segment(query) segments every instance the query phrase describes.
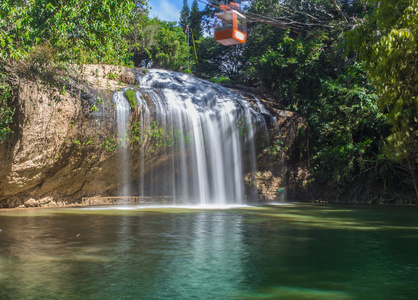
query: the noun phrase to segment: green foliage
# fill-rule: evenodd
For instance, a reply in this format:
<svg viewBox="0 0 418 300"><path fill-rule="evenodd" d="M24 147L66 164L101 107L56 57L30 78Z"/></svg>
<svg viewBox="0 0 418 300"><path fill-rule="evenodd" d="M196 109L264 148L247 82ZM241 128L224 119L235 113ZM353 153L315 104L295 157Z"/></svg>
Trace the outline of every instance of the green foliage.
<svg viewBox="0 0 418 300"><path fill-rule="evenodd" d="M10 127L13 122L14 108L10 105L12 95L11 94L11 86L7 82L7 75L0 71L0 142L4 140L12 131Z"/></svg>
<svg viewBox="0 0 418 300"><path fill-rule="evenodd" d="M66 95L66 91L65 87L67 86L64 85L60 91L59 94L62 95Z"/></svg>
<svg viewBox="0 0 418 300"><path fill-rule="evenodd" d="M176 26L174 22L167 22L156 19L148 19L144 25L143 32L138 42L133 49L134 53L134 60L135 66L140 66L162 68L174 70L178 70L187 64L188 52L187 40L185 35L181 28Z"/></svg>
<svg viewBox="0 0 418 300"><path fill-rule="evenodd" d="M131 143L134 144L139 143L143 138L142 130L140 121L136 121L138 122L133 123L130 129L130 131Z"/></svg>
<svg viewBox="0 0 418 300"><path fill-rule="evenodd" d="M395 2L388 0L378 1L374 0L376 7L368 19L348 35L351 47L357 52L364 63L369 76L379 95L378 104L381 110L388 113L388 119L393 127L393 132L388 138L388 153L392 158L399 159L407 158L413 150L418 148L418 71L416 67L418 63L418 0L400 0Z"/></svg>
<svg viewBox="0 0 418 300"><path fill-rule="evenodd" d="M108 138L103 141L101 146L103 150L104 149L109 152L111 152L116 151L116 150L118 147L118 143L112 138Z"/></svg>
<svg viewBox="0 0 418 300"><path fill-rule="evenodd" d="M179 24L182 29L183 32L187 31L186 30L187 25L189 21L190 10L188 5L188 1L187 0L183 0L183 4L182 8L180 12L180 17Z"/></svg>
<svg viewBox="0 0 418 300"><path fill-rule="evenodd" d="M201 38L197 46L198 58L198 65L196 67L197 71L201 76L209 78L214 77L220 77L225 76L234 79L242 72L246 63L246 58L242 56L243 50L241 46L230 46L226 47L218 43L211 37Z"/></svg>
<svg viewBox="0 0 418 300"><path fill-rule="evenodd" d="M137 119L133 119L129 127L129 130L125 136L125 137L118 139L114 137L112 138L107 138L102 141L101 148L107 151L112 152L124 146L135 146L139 145L142 146L150 146L151 154L158 150L165 149L172 149L175 151L179 151L184 144L190 144L190 136L186 135L182 135L182 131L179 129L168 130L162 126L156 119L148 124L141 123L141 121Z"/></svg>
<svg viewBox="0 0 418 300"><path fill-rule="evenodd" d="M66 80L64 74L72 64L99 63L128 64L131 57L130 51L132 42L128 37L146 15L146 1L116 0L112 1L102 0L95 1L89 0L60 1L56 0L33 0L29 1L15 0L2 0L0 4L0 63L18 60L19 72L27 76L39 75L47 83L57 87L60 95L66 95L66 86L62 82ZM0 140L4 139L11 131L10 127L12 122L13 112L10 102L12 89L3 78L3 73L0 80ZM56 102L62 101L58 95L53 98ZM96 111L98 106L94 105L91 110ZM109 78L115 76L110 73Z"/></svg>
<svg viewBox="0 0 418 300"><path fill-rule="evenodd" d="M183 141L186 144L190 143L190 137L187 135L181 136L181 130L177 129L169 130L161 126L159 122L155 120L148 124L144 124L137 120L133 120L130 127L129 134L130 140L132 145L144 145L144 143L152 145L151 152L154 153L158 149L172 148L176 151L178 151L182 145Z"/></svg>
<svg viewBox="0 0 418 300"><path fill-rule="evenodd" d="M119 77L118 73L113 73L111 71L108 75L108 79L110 80L114 80L119 78Z"/></svg>
<svg viewBox="0 0 418 300"><path fill-rule="evenodd" d="M286 146L284 141L279 137L281 136L276 136L272 143L268 149L268 152L271 158L276 161L283 157L283 154L288 150L288 146Z"/></svg>
<svg viewBox="0 0 418 300"><path fill-rule="evenodd" d="M246 122L243 118L240 118L237 124L237 126L239 133L240 137L243 138L247 137L251 130L251 125Z"/></svg>
<svg viewBox="0 0 418 300"><path fill-rule="evenodd" d="M323 50L323 37L309 38L301 38L303 37L291 38L289 32L271 32L272 44L260 51L260 46L257 46L258 43L251 42L244 55L248 56L252 67L247 68L244 73L244 78L256 78L261 81L263 85L271 91L273 95L279 99L284 105L294 105L301 96L305 97L319 84L318 79L314 73L314 68L319 67L320 59Z"/></svg>
<svg viewBox="0 0 418 300"><path fill-rule="evenodd" d="M194 0L191 8L190 15L189 20L190 18L190 28L195 40L199 40L202 36L203 34L201 22L202 22L202 16L200 12L199 11L198 4L197 0Z"/></svg>
<svg viewBox="0 0 418 300"><path fill-rule="evenodd" d="M335 80L327 80L323 82L319 96L314 103L305 101L299 103L301 112L306 113L313 155L312 170L313 179L319 183L333 189L336 192L341 193L347 185L352 183L357 179L367 160L375 152L379 151L382 136L387 128L386 118L378 110L376 103L376 96L366 87L355 85L350 86L344 85L344 81L353 83L356 78L351 77L346 73ZM349 72L350 68L345 71Z"/></svg>
<svg viewBox="0 0 418 300"><path fill-rule="evenodd" d="M222 77L212 77L210 80L211 82L223 84L230 84L234 82L230 79L231 78L225 76L220 76Z"/></svg>
<svg viewBox="0 0 418 300"><path fill-rule="evenodd" d="M128 56L128 42L125 36L132 30L130 25L137 16L134 2L130 0L117 0L113 1L101 0L80 0L70 1L44 0L22 1L5 0L1 2L0 17L0 57L4 59L25 57L35 47L41 45L48 45L54 50L56 60L85 63L96 62L103 62L120 64L123 59Z"/></svg>
<svg viewBox="0 0 418 300"><path fill-rule="evenodd" d="M93 112L97 111L98 109L96 104L95 104L91 107L90 111Z"/></svg>
<svg viewBox="0 0 418 300"><path fill-rule="evenodd" d="M158 148L162 147L166 145L164 141L165 141L165 135L166 133L162 127L160 127L157 121L154 121L150 123L147 134L149 135L149 137L153 140L154 144L155 147Z"/></svg>
<svg viewBox="0 0 418 300"><path fill-rule="evenodd" d="M128 89L124 91L124 95L127 99L132 110L135 110L137 107L137 101L135 91L136 90Z"/></svg>
<svg viewBox="0 0 418 300"><path fill-rule="evenodd" d="M219 77L226 76L240 83L260 85L281 104L304 115L308 124L305 133L309 138L309 156L311 167L311 181L339 194L355 181L366 167L367 163L381 148L381 138L387 134L388 125L385 116L378 111L377 98L372 87L368 83L363 64L357 63L354 56L347 56L344 47L344 38L341 33L349 28L349 23L364 15L370 7L357 2L319 0L314 2L298 0L280 1L260 1L251 1L249 12L278 19L289 18L300 27L279 28L261 23L250 23L247 44L239 46L224 47L209 39L203 39L199 51L199 64L201 72L208 77ZM283 158L288 149L281 138L277 137L268 149L272 158L276 160ZM311 23L316 23L318 30L312 27Z"/></svg>
<svg viewBox="0 0 418 300"><path fill-rule="evenodd" d="M30 32L28 22L28 15L30 6L25 3L27 1L3 0L0 4L0 59L6 59L10 58L14 59L18 59L25 55L27 46L30 42Z"/></svg>

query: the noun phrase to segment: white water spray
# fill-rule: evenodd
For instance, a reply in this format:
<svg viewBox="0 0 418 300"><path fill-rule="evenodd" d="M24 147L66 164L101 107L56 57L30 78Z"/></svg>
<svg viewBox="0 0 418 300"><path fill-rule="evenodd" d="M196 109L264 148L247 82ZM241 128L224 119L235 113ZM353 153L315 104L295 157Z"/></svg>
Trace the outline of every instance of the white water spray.
<svg viewBox="0 0 418 300"><path fill-rule="evenodd" d="M129 120L130 110L129 102L123 97L123 92L116 92L113 98L116 106L116 115L118 134L118 143L120 143L121 149L120 161L121 171L121 189L120 194L123 196L129 196L130 192L129 181L130 181L129 176L130 171L129 168L129 156L127 148L127 131L126 133L127 125Z"/></svg>

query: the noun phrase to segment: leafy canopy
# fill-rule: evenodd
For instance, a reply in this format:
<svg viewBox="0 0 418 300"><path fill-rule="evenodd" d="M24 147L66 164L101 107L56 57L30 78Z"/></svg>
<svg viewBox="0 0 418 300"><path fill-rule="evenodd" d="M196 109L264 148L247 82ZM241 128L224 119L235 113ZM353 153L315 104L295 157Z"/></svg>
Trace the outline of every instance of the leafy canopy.
<svg viewBox="0 0 418 300"><path fill-rule="evenodd" d="M128 56L128 43L125 37L132 29L131 23L138 16L136 8L141 5L145 5L145 1L117 0L26 0L2 0L0 4L0 58L5 59L12 58L16 59L24 57L35 47L41 45L47 45L54 50L57 59L61 61L80 62L105 62L119 63Z"/></svg>
<svg viewBox="0 0 418 300"><path fill-rule="evenodd" d="M142 29L142 33L133 49L134 53L134 62L136 66L162 68L174 70L178 70L182 67L186 65L189 54L186 37L181 27L176 26L175 22L159 21L161 20L155 18L153 19L146 19L145 24Z"/></svg>
<svg viewBox="0 0 418 300"><path fill-rule="evenodd" d="M372 0L376 3L376 7L370 17L360 26L348 34L352 49L358 53L360 58L364 63L368 74L379 95L378 102L379 108L388 114L388 119L393 127L393 132L388 138L390 154L393 158L398 159L406 158L418 148L418 42L418 0L400 0L396 1L386 0Z"/></svg>

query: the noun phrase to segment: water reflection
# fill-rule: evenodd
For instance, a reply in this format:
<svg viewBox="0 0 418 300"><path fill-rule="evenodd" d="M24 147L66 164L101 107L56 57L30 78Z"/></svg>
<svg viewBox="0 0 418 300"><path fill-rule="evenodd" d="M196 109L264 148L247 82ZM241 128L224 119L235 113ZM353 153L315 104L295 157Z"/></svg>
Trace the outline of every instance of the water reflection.
<svg viewBox="0 0 418 300"><path fill-rule="evenodd" d="M256 299L390 299L399 298L412 299L418 291L415 282L418 277L418 249L415 212L394 209L378 211L358 208L304 206L293 205L276 207L254 207L235 210L196 210L171 208L140 210L44 210L27 214L0 214L0 299Z"/></svg>

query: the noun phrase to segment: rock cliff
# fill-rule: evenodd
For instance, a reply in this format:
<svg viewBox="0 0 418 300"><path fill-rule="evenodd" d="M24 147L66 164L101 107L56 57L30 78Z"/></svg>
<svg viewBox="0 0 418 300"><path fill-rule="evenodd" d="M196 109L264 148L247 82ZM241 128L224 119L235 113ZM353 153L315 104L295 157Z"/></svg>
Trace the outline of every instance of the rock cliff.
<svg viewBox="0 0 418 300"><path fill-rule="evenodd" d="M71 79L57 88L36 78L21 77L19 81L16 104L14 132L0 144L0 207L15 207L26 203L26 206L41 205L54 205L79 202L83 196L114 195L119 189L119 177L121 165L118 159L117 135L111 98L114 92L123 87L139 87L135 76L143 71L139 69L120 68L111 66L86 65L71 74ZM306 169L302 161L305 140L302 133L304 127L302 118L294 113L275 107L271 102L260 99L271 114L275 115L278 127L270 125L269 139L270 145L263 149L258 149L258 168L256 186L264 200L276 200L282 195L281 191L287 191L289 195L298 190L306 176ZM164 152L148 153L149 159L162 161L166 158ZM134 173L139 171L139 162L134 162L130 169ZM253 184L250 174L246 174L246 181L249 185ZM248 92L241 92L251 101L252 97Z"/></svg>

